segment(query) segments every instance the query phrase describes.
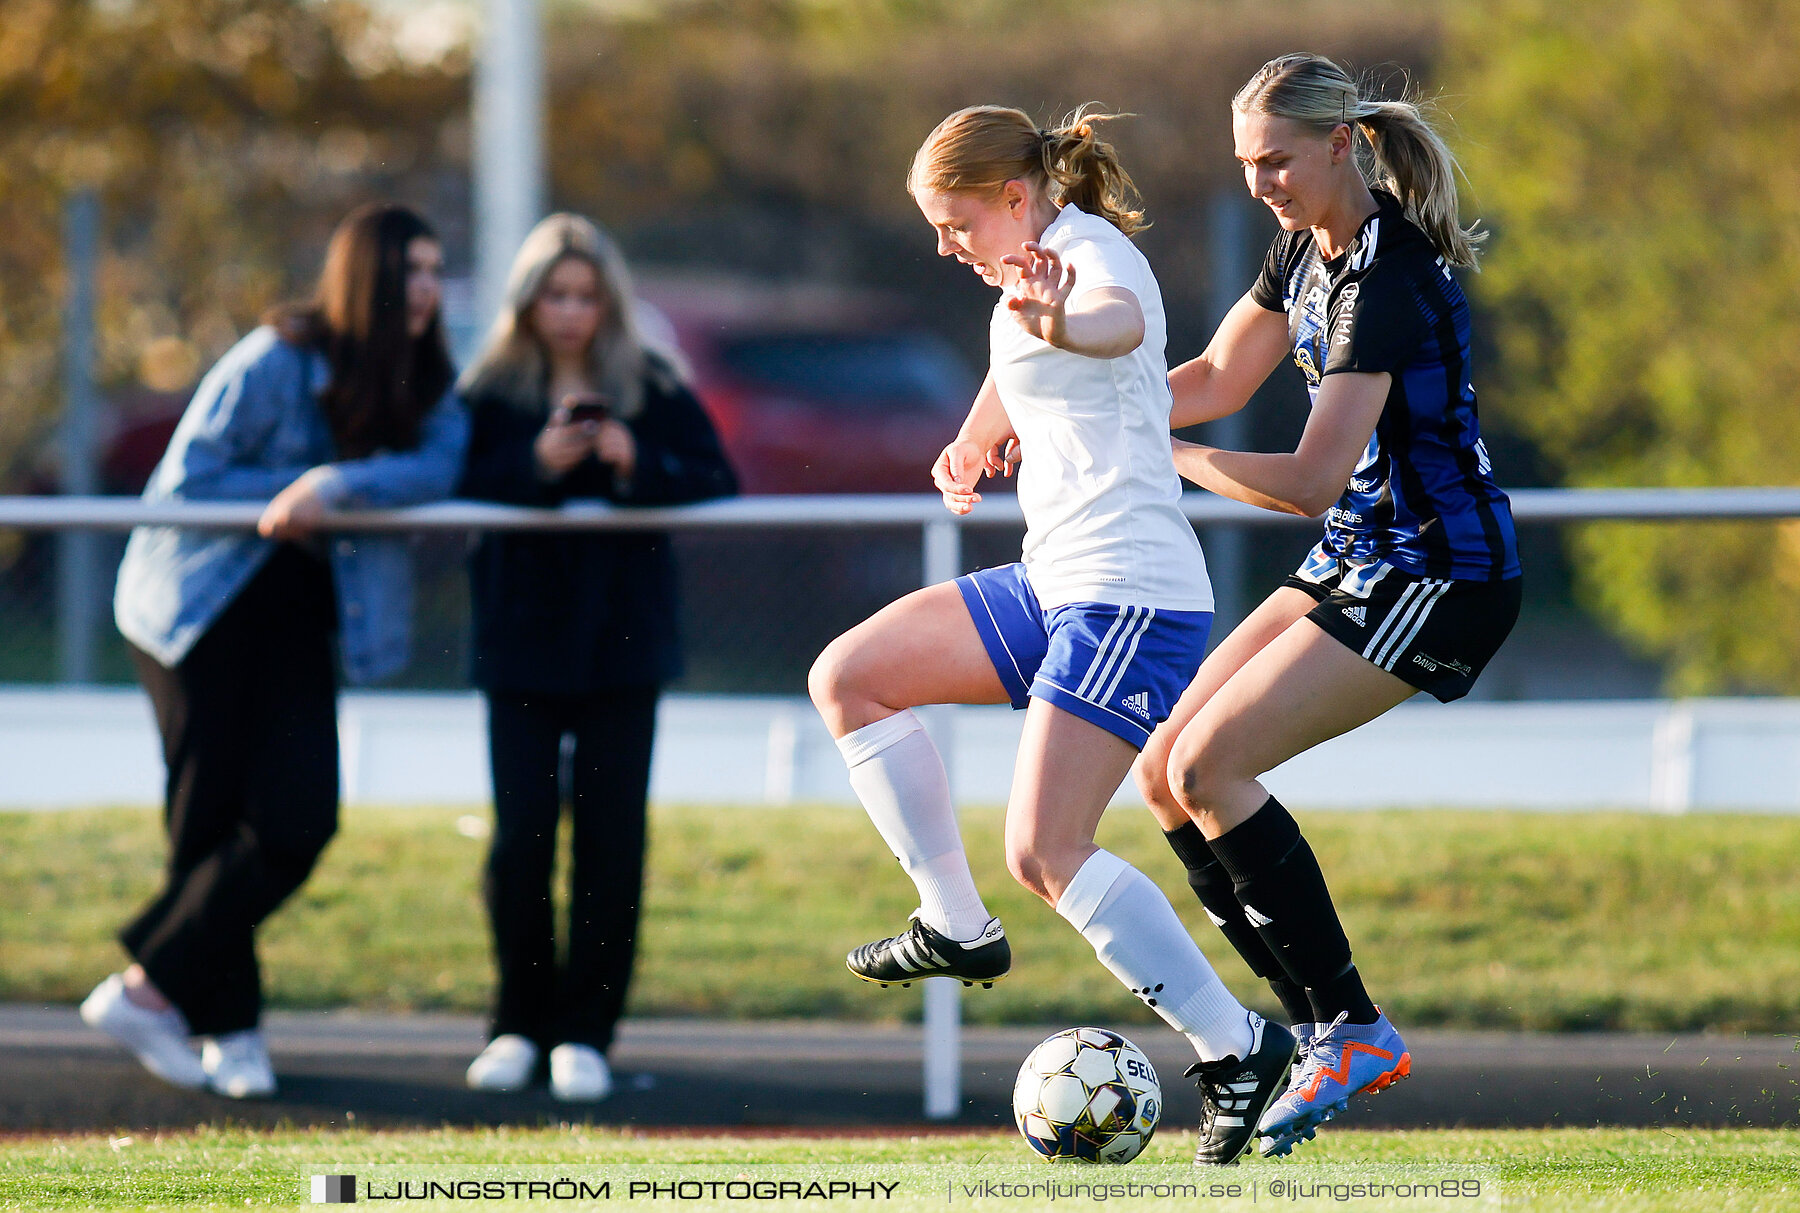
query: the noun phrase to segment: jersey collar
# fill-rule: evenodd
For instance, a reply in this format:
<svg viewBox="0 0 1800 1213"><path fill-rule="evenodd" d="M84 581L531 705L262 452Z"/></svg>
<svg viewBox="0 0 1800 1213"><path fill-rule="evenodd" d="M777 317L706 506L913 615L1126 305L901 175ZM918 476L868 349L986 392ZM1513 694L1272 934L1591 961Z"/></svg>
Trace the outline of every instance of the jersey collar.
<svg viewBox="0 0 1800 1213"><path fill-rule="evenodd" d="M1325 264L1328 270L1334 274L1346 269L1354 272L1367 269L1372 262L1384 238L1390 241L1397 233L1399 222L1405 220L1404 211L1397 199L1386 191L1371 188L1371 193L1377 203L1377 210L1365 218L1355 236L1342 254L1335 258L1326 259Z"/></svg>
<svg viewBox="0 0 1800 1213"><path fill-rule="evenodd" d="M1037 241L1042 246L1048 247L1052 240L1071 233L1078 222L1088 215L1074 203L1065 203Z"/></svg>

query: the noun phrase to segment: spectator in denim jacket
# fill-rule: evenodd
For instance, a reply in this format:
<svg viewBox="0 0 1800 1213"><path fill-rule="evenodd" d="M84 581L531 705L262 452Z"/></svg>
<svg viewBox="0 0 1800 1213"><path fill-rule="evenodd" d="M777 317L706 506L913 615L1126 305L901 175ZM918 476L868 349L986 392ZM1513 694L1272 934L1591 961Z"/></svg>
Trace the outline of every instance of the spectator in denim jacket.
<svg viewBox="0 0 1800 1213"><path fill-rule="evenodd" d="M133 965L101 983L81 1008L84 1019L128 1045L151 1072L170 1082L239 1098L272 1094L275 1080L258 1026L262 999L254 939L257 926L303 883L336 827L339 768L333 633L350 681L366 682L393 674L407 661L411 607L410 563L405 537L322 533L329 509L406 506L447 496L456 485L468 430L439 321L441 248L425 221L406 207L373 203L349 215L333 234L314 302L281 308L225 355L200 384L144 494L144 500L267 501L255 534L146 525L133 531L120 569L114 613L155 711L167 765L166 818L171 850L163 889L120 933ZM189 1036L207 1038L197 1058Z"/></svg>

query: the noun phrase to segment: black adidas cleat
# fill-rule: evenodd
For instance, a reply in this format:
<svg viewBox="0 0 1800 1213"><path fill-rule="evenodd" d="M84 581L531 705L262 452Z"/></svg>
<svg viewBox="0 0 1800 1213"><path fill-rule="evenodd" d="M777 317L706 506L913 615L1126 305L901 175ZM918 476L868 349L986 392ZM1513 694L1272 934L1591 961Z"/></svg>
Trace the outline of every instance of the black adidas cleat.
<svg viewBox="0 0 1800 1213"><path fill-rule="evenodd" d="M914 917L904 934L864 944L847 955L847 968L861 979L887 986L897 983L904 986L928 977L942 976L960 979L969 987L978 982L988 989L1010 971L1010 948L999 920L992 917L977 940L964 944L949 939Z"/></svg>
<svg viewBox="0 0 1800 1213"><path fill-rule="evenodd" d="M1248 1057L1243 1060L1231 1055L1216 1061L1195 1063L1184 1074L1197 1079L1205 1101L1195 1165L1232 1165L1249 1149L1255 1138L1259 1119L1274 1100L1283 1093L1298 1049L1290 1031L1252 1012L1248 1014L1253 1037Z"/></svg>

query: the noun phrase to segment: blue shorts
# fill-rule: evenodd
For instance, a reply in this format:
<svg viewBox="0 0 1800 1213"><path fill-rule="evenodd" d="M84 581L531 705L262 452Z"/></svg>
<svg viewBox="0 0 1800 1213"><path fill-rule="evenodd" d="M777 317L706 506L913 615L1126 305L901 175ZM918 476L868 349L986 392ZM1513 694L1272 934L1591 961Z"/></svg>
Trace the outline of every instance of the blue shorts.
<svg viewBox="0 0 1800 1213"><path fill-rule="evenodd" d="M1211 612L1186 612L1088 602L1069 603L1045 612L1028 582L1023 563L980 570L955 579L983 643L1015 709L1023 709L1031 697L1042 699L1141 748L1192 680L1203 657L1212 619Z"/></svg>

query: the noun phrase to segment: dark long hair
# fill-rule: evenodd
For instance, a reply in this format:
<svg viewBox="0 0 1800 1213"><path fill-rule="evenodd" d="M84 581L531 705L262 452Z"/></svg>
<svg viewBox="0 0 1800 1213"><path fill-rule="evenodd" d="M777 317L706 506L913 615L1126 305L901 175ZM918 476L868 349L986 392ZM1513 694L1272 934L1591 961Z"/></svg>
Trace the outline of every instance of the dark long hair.
<svg viewBox="0 0 1800 1213"><path fill-rule="evenodd" d="M430 225L411 208L391 203L370 203L355 210L338 225L330 240L313 300L278 308L268 317L288 341L321 350L330 366L330 381L321 398L339 458L362 458L382 449L409 449L417 445L421 421L453 383L454 375L439 316L434 314L426 331L416 339L407 334L407 248L415 238L438 239Z"/></svg>

